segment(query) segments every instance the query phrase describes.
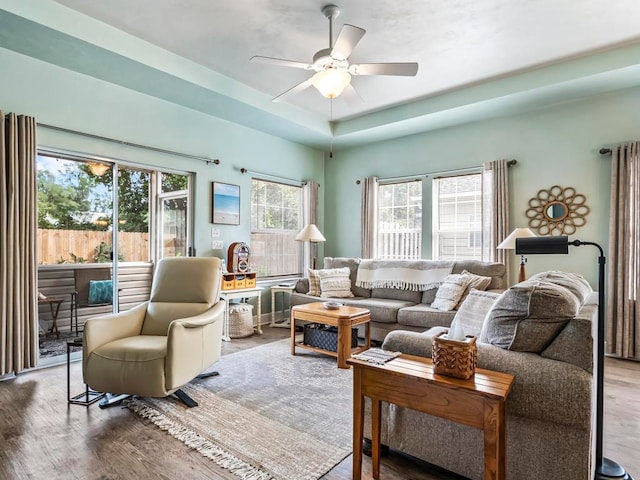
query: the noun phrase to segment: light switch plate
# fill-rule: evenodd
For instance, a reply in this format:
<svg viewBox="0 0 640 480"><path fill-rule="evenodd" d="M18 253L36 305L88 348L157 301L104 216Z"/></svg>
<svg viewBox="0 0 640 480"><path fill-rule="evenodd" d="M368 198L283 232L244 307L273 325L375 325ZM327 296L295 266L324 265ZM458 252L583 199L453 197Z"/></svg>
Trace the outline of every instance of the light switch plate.
<svg viewBox="0 0 640 480"><path fill-rule="evenodd" d="M211 231L211 237L214 238L219 238L220 236L220 229L216 228L212 228Z"/></svg>
<svg viewBox="0 0 640 480"><path fill-rule="evenodd" d="M211 242L212 248L214 250L221 250L223 247L223 241L221 240L212 240L212 244Z"/></svg>

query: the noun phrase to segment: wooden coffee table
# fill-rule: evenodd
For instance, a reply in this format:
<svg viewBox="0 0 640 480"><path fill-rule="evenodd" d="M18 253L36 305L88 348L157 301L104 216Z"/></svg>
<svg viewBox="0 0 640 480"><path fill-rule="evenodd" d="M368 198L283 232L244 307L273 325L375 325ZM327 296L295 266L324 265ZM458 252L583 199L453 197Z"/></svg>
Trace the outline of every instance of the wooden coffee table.
<svg viewBox="0 0 640 480"><path fill-rule="evenodd" d="M513 375L477 368L474 376L467 380L434 374L432 359L403 354L383 365L350 358L346 362L353 366L354 389L353 394L354 407L353 434L353 480L361 479L364 414L364 396L371 398L372 473L374 479L379 479L381 402L385 401L403 407L409 408L483 430L484 434L484 460L486 480L504 480L506 476L506 401L514 379Z"/></svg>
<svg viewBox="0 0 640 480"><path fill-rule="evenodd" d="M346 306L342 306L337 309L330 310L323 307L323 302L316 302L307 304L291 307L291 354L295 355L296 347L308 349L337 357L338 368L350 369L346 361L352 354L367 350L370 346L370 313L368 309ZM315 347L296 341L296 321L315 322L338 327L337 352ZM365 340L364 345L352 348L352 328L360 324L365 324Z"/></svg>

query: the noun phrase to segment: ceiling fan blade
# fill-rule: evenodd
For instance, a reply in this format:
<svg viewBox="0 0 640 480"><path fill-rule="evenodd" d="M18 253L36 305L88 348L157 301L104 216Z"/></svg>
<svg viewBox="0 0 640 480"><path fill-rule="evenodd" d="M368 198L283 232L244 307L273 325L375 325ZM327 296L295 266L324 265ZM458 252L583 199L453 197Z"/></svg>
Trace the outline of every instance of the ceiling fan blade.
<svg viewBox="0 0 640 480"><path fill-rule="evenodd" d="M406 76L416 76L418 69L418 63L369 63L365 64L354 64L349 67L349 72L353 75L383 75Z"/></svg>
<svg viewBox="0 0 640 480"><path fill-rule="evenodd" d="M334 44L331 54L332 57L345 60L349 57L354 48L367 31L363 29L349 24L344 24Z"/></svg>
<svg viewBox="0 0 640 480"><path fill-rule="evenodd" d="M310 78L298 84L286 91L271 100L274 102L279 102L285 100L289 96L299 92L307 88L312 85L312 79Z"/></svg>
<svg viewBox="0 0 640 480"><path fill-rule="evenodd" d="M359 94L350 82L345 88L340 96L344 99L347 104L353 106L357 105L360 103L364 102L363 98Z"/></svg>
<svg viewBox="0 0 640 480"><path fill-rule="evenodd" d="M305 63L283 59L276 58L272 57L258 56L254 56L249 60L254 62L295 68L305 69L309 70L313 68L312 65Z"/></svg>

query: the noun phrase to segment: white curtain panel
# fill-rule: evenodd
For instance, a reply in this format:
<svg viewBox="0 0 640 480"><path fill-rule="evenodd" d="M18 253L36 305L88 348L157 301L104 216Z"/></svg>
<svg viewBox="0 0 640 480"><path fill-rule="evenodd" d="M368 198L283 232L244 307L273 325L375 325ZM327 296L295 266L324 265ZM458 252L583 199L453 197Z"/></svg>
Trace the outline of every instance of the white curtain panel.
<svg viewBox="0 0 640 480"><path fill-rule="evenodd" d="M606 336L606 352L620 357L640 360L640 314L638 308L638 296L640 289L640 141L612 147L612 170L610 216L610 230L608 263L608 290Z"/></svg>
<svg viewBox="0 0 640 480"><path fill-rule="evenodd" d="M0 130L0 152L2 165L0 175L0 249L0 376L36 366L38 358L37 302L36 213L36 123L34 118L0 111L2 126Z"/></svg>
<svg viewBox="0 0 640 480"><path fill-rule="evenodd" d="M377 221L378 199L378 177L366 177L362 183L362 201L361 224L361 258L368 259L375 258L377 251Z"/></svg>
<svg viewBox="0 0 640 480"><path fill-rule="evenodd" d="M491 261L505 264L509 273L510 273L510 250L498 250L497 246L510 234L509 221L509 207L508 203L509 193L508 160L497 160L483 164L483 182L482 186L483 192L483 261Z"/></svg>

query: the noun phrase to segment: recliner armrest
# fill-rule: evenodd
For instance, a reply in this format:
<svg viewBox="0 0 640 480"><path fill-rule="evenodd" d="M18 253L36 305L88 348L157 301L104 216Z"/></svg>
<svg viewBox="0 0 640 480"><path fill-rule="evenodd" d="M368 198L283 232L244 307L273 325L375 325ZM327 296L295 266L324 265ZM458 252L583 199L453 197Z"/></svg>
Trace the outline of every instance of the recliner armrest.
<svg viewBox="0 0 640 480"><path fill-rule="evenodd" d="M207 325L223 318L226 301L221 299L210 309L198 315L186 318L178 319L174 320L170 323L167 335L172 336L172 329L175 329L174 324L183 326L185 328L198 328Z"/></svg>
<svg viewBox="0 0 640 480"><path fill-rule="evenodd" d="M93 317L86 321L84 327L83 355L85 360L91 352L102 345L123 338L140 334L146 313L148 301L141 304L129 310L122 312Z"/></svg>

